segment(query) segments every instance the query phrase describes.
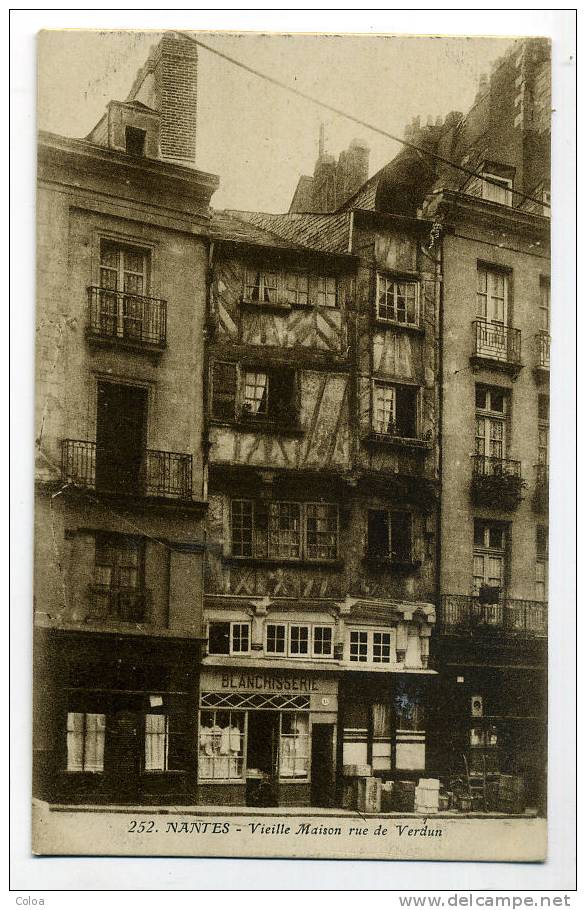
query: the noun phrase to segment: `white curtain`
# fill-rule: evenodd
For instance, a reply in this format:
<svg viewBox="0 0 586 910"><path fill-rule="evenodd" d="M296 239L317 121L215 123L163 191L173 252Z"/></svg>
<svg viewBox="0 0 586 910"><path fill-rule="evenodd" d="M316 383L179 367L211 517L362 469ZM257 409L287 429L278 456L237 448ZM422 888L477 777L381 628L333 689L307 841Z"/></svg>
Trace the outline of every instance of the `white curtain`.
<svg viewBox="0 0 586 910"><path fill-rule="evenodd" d="M168 744L167 729L167 716L163 714L147 714L145 718L145 770L150 771L162 771L167 770L167 748Z"/></svg>

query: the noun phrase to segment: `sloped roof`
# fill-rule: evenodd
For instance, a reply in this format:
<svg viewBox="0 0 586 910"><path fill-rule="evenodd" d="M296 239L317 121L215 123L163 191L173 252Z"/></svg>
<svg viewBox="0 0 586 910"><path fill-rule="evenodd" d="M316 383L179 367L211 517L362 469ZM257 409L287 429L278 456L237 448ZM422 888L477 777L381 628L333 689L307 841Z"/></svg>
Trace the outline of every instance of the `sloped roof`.
<svg viewBox="0 0 586 910"><path fill-rule="evenodd" d="M289 213L298 213L311 212L313 209L313 186L314 180L313 176L303 175L299 179L289 209Z"/></svg>
<svg viewBox="0 0 586 910"><path fill-rule="evenodd" d="M257 226L250 221L239 217L231 212L223 211L213 211L210 230L212 239L222 240L237 243L243 243L258 246L305 251L305 247L290 240L285 240L276 234Z"/></svg>
<svg viewBox="0 0 586 910"><path fill-rule="evenodd" d="M348 254L350 222L350 216L348 212L322 214L304 213L271 214L267 213L232 211L231 215L249 222L286 240L298 244L307 249L315 251L338 254Z"/></svg>

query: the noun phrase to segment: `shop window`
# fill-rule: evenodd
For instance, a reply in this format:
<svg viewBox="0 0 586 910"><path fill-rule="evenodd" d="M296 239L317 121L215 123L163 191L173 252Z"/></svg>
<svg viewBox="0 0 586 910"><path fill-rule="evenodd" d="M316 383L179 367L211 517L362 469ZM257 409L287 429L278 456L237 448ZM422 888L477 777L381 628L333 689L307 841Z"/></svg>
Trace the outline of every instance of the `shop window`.
<svg viewBox="0 0 586 910"><path fill-rule="evenodd" d="M286 639L287 633L287 626L284 624L275 624L269 623L266 628L266 653L286 655L287 643Z"/></svg>
<svg viewBox="0 0 586 910"><path fill-rule="evenodd" d="M398 683L394 698L394 707L397 730L404 731L423 731L425 726L424 721L424 711L421 694L415 686L411 686L407 684L402 685Z"/></svg>
<svg viewBox="0 0 586 910"><path fill-rule="evenodd" d="M308 288L308 274L305 272L293 272L284 274L285 299L288 304L300 306L307 306L309 301Z"/></svg>
<svg viewBox="0 0 586 910"><path fill-rule="evenodd" d="M198 775L200 780L240 780L243 774L243 756L245 713L226 711L202 711L200 715Z"/></svg>
<svg viewBox="0 0 586 910"><path fill-rule="evenodd" d="M343 712L343 765L366 765L368 761L368 745L370 718L369 713L369 707L366 702L350 700L344 705Z"/></svg>
<svg viewBox="0 0 586 910"><path fill-rule="evenodd" d="M417 282L397 279L377 273L376 282L376 313L378 320L412 326L419 326L419 287Z"/></svg>
<svg viewBox="0 0 586 910"><path fill-rule="evenodd" d="M187 765L187 727L185 714L179 712L167 713L162 707L160 712L145 713L144 736L144 771L149 772L160 772L185 769ZM151 697L151 701L159 700Z"/></svg>
<svg viewBox="0 0 586 910"><path fill-rule="evenodd" d="M333 650L333 631L332 627L324 626L313 626L313 657L332 656Z"/></svg>
<svg viewBox="0 0 586 910"><path fill-rule="evenodd" d="M497 727L493 725L486 726L474 726L470 730L469 769L471 773L478 774L493 773L499 771L499 757L498 753L499 739Z"/></svg>
<svg viewBox="0 0 586 910"><path fill-rule="evenodd" d="M288 778L307 779L309 770L309 716L305 713L290 713L282 712L281 717L280 756L280 778Z"/></svg>
<svg viewBox="0 0 586 910"><path fill-rule="evenodd" d="M485 603L498 602L505 583L506 534L506 530L504 525L475 518L474 524L473 581L473 592L481 598Z"/></svg>
<svg viewBox="0 0 586 910"><path fill-rule="evenodd" d="M368 529L367 552L369 558L390 560L391 562L408 563L412 560L412 517L410 512L381 510L368 510Z"/></svg>
<svg viewBox="0 0 586 910"><path fill-rule="evenodd" d="M104 755L106 724L106 714L97 713L67 712L67 770L75 772L102 772L104 768Z"/></svg>
<svg viewBox="0 0 586 910"><path fill-rule="evenodd" d="M418 438L418 389L414 387L387 383L375 382L373 392L373 430L377 433L405 438Z"/></svg>
<svg viewBox="0 0 586 910"><path fill-rule="evenodd" d="M548 526L538 525L536 528L536 550L535 573L535 592L536 600L541 601L546 601L548 597Z"/></svg>
<svg viewBox="0 0 586 910"><path fill-rule="evenodd" d="M325 503L312 504L306 504L306 554L309 559L328 560L333 560L337 559L338 539L338 510L336 505Z"/></svg>
<svg viewBox="0 0 586 910"><path fill-rule="evenodd" d="M372 704L372 765L373 771L389 771L392 767L392 720L391 705L383 703Z"/></svg>
<svg viewBox="0 0 586 910"><path fill-rule="evenodd" d="M290 502L254 502L250 500L232 500L231 509L232 539L232 556L293 560L307 559L334 560L338 552L338 506L330 504L303 504Z"/></svg>
<svg viewBox="0 0 586 910"><path fill-rule="evenodd" d="M208 634L208 654L233 654L248 653L250 649L250 625L247 623L229 622L210 622Z"/></svg>

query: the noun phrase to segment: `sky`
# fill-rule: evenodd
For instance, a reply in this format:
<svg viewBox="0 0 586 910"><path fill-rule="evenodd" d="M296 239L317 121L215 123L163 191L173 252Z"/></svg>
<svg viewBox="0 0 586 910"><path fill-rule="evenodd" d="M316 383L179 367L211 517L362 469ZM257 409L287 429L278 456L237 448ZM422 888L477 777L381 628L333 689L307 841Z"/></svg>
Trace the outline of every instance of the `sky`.
<svg viewBox="0 0 586 910"><path fill-rule="evenodd" d="M480 75L511 46L511 38L445 38L420 36L241 34L198 32L199 39L261 71L400 137L411 118L444 117L451 109L466 112L474 100ZM212 200L213 207L279 212L287 210L300 174L312 174L317 152L320 122L325 122L326 150L337 156L356 136L371 147L370 174L374 173L399 151L400 145L290 94L200 48L198 70L197 168L220 176L220 186ZM38 80L38 128L73 137L83 138L101 117L109 100L125 100L136 73L161 34L157 32L59 30L42 32L39 39Z"/></svg>

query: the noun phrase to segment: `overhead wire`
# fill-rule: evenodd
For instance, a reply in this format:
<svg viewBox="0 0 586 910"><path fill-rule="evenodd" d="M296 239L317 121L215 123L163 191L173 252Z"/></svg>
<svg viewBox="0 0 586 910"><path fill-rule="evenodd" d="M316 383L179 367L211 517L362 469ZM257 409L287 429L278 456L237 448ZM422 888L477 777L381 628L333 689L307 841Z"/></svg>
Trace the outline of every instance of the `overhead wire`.
<svg viewBox="0 0 586 910"><path fill-rule="evenodd" d="M502 188L502 183L463 166L437 153L433 152L403 138L398 137L385 130L311 95L257 69L205 43L188 32L180 31L176 33L192 41L198 46L237 67L280 88L346 119L428 157L440 162L471 177L478 179L486 183ZM510 188L509 192L523 200L535 203L541 207L551 209L551 204L515 189Z"/></svg>

